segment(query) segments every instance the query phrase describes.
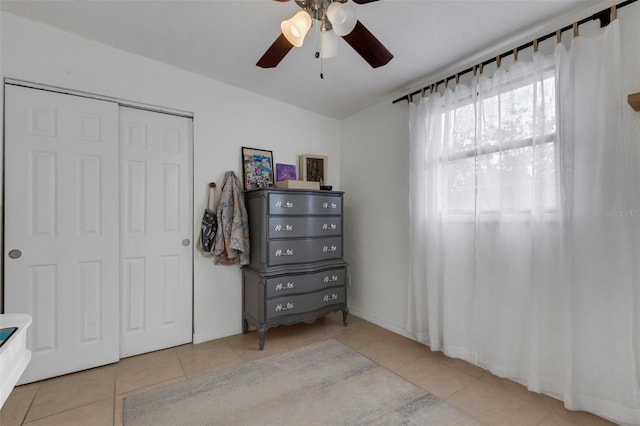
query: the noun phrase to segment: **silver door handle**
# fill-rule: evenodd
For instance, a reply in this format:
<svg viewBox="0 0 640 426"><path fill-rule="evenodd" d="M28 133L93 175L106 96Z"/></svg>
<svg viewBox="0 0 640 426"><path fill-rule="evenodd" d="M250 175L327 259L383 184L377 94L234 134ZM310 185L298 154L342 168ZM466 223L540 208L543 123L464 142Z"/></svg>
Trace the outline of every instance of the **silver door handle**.
<svg viewBox="0 0 640 426"><path fill-rule="evenodd" d="M8 254L9 258L13 259L17 259L21 257L22 256L22 252L21 251L17 249L14 249L8 252Z"/></svg>
<svg viewBox="0 0 640 426"><path fill-rule="evenodd" d="M183 239L182 241L182 245L186 247L190 245L190 240L188 239Z"/></svg>

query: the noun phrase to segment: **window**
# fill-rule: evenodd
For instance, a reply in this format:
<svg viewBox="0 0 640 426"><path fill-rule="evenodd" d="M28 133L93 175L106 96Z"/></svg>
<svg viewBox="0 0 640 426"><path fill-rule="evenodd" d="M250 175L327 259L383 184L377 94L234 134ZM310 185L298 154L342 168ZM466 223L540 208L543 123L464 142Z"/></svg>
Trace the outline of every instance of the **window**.
<svg viewBox="0 0 640 426"><path fill-rule="evenodd" d="M442 153L438 174L441 185L438 200L440 214L455 215L527 214L556 212L558 208L556 161L556 140L555 78L553 72L533 81L531 77L505 83L499 78L486 80L491 87L479 88L475 97L456 102L442 113L439 133Z"/></svg>

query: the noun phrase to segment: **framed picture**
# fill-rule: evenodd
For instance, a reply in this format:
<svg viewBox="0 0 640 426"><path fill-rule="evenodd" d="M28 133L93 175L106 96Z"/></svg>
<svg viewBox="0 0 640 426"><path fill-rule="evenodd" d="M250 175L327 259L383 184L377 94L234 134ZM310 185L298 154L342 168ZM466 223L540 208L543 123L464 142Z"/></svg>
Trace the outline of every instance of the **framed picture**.
<svg viewBox="0 0 640 426"><path fill-rule="evenodd" d="M273 157L272 151L245 147L242 147L243 172L244 180L244 189L249 190L259 188L266 188L274 185L274 180Z"/></svg>
<svg viewBox="0 0 640 426"><path fill-rule="evenodd" d="M288 180L297 180L296 173L296 165L277 163L276 166L276 181L278 182Z"/></svg>
<svg viewBox="0 0 640 426"><path fill-rule="evenodd" d="M327 171L328 169L328 157L326 156L305 154L306 155L300 155L299 159L300 167L300 180L320 182L320 185L325 185L328 175Z"/></svg>

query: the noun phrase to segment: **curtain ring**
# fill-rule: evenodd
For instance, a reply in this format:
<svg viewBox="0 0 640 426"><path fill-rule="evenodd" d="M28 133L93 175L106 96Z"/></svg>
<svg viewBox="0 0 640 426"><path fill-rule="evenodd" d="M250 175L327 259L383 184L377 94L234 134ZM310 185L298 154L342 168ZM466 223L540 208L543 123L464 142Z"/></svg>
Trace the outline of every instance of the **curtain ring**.
<svg viewBox="0 0 640 426"><path fill-rule="evenodd" d="M556 32L556 35L557 43L560 43L562 38L562 32L559 28Z"/></svg>
<svg viewBox="0 0 640 426"><path fill-rule="evenodd" d="M448 87L448 83L449 79L447 79L449 78L445 79L444 84L445 89L449 88Z"/></svg>
<svg viewBox="0 0 640 426"><path fill-rule="evenodd" d="M434 90L434 86L433 83L430 87L430 93L432 94Z"/></svg>
<svg viewBox="0 0 640 426"><path fill-rule="evenodd" d="M456 85L459 84L459 73L456 73L455 77Z"/></svg>
<svg viewBox="0 0 640 426"><path fill-rule="evenodd" d="M424 99L425 95L425 89L424 86L421 90L421 97L423 97Z"/></svg>
<svg viewBox="0 0 640 426"><path fill-rule="evenodd" d="M411 103L413 102L413 95L411 94L406 95L408 96L408 102Z"/></svg>
<svg viewBox="0 0 640 426"><path fill-rule="evenodd" d="M497 68L500 68L501 62L501 58L499 54L496 58L496 64Z"/></svg>
<svg viewBox="0 0 640 426"><path fill-rule="evenodd" d="M435 83L435 90L433 90L437 93L438 93L438 89L439 83L440 82Z"/></svg>
<svg viewBox="0 0 640 426"><path fill-rule="evenodd" d="M484 65L482 62L479 67L479 73L482 74L483 72Z"/></svg>
<svg viewBox="0 0 640 426"><path fill-rule="evenodd" d="M616 5L615 5L611 7L611 16L610 20L613 21L617 19L617 9Z"/></svg>
<svg viewBox="0 0 640 426"><path fill-rule="evenodd" d="M513 53L514 61L517 61L518 59L518 50L516 47L514 50L513 48Z"/></svg>
<svg viewBox="0 0 640 426"><path fill-rule="evenodd" d="M574 23L573 24L573 37L575 38L579 36L579 32L578 23L576 22Z"/></svg>
<svg viewBox="0 0 640 426"><path fill-rule="evenodd" d="M535 39L533 42L534 53L535 51L537 54L539 47L538 43L538 39Z"/></svg>

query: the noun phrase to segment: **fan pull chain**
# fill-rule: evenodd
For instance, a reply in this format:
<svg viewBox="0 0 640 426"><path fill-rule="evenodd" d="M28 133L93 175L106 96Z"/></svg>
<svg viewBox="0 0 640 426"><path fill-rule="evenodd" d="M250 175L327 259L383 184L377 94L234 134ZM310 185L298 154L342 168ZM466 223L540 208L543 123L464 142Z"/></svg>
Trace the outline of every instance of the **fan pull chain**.
<svg viewBox="0 0 640 426"><path fill-rule="evenodd" d="M321 44L320 31L321 33L320 25L317 25L316 34L316 50L315 55L314 55L316 59L320 59L320 78L324 80L323 67L323 59L320 52L322 47Z"/></svg>
<svg viewBox="0 0 640 426"><path fill-rule="evenodd" d="M315 53L315 57L316 59L320 59L320 78L323 79L324 79L323 68L323 59L321 56L319 51L316 51Z"/></svg>

